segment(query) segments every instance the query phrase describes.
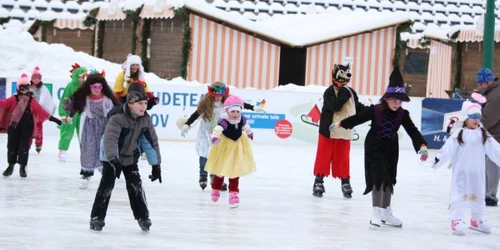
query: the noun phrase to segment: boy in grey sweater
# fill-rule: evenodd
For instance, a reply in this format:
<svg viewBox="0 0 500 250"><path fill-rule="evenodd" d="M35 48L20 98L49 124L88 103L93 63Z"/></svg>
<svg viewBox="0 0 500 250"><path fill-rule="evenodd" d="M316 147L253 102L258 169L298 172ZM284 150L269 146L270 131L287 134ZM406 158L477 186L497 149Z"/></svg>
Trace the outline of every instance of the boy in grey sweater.
<svg viewBox="0 0 500 250"><path fill-rule="evenodd" d="M96 195L91 214L90 227L92 230L101 231L105 224L105 217L111 195L115 182L115 177L119 178L122 171L125 178L127 191L134 217L143 231L148 231L151 224L146 199L141 180L137 163L140 156L139 144L143 145L145 152L152 167L152 174L148 177L153 181L158 180L162 183L160 166L161 159L157 136L150 117L146 112L148 98L144 89L140 84L135 83L129 86L127 97L127 103L110 111L108 115L108 121L101 144L101 160L103 160L103 165L102 178L98 189Z"/></svg>

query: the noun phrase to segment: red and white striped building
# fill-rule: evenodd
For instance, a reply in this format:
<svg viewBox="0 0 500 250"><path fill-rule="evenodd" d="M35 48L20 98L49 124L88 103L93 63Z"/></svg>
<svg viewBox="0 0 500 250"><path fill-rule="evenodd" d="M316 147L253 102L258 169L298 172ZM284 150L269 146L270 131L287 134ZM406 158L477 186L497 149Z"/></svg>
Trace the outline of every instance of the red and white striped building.
<svg viewBox="0 0 500 250"><path fill-rule="evenodd" d="M303 79L298 79L297 84L329 86L331 82L331 72L334 64L350 62L353 74L351 85L360 95L383 95L388 84L388 79L391 72L396 40L396 30L399 25L411 21L406 15L396 14L389 11L373 18L364 16L362 22L354 14L338 13L306 15L303 23L281 27L273 26L272 18L264 25L227 12L201 1L186 1L183 6L190 11L191 44L192 44L187 71L187 80L206 83L221 81L239 88L271 89L278 86L283 75L287 73L284 69L284 65L291 62L281 61L285 48L303 48L305 55L298 64L303 65ZM166 5L162 7L145 4L140 14L140 18L156 20L164 18L166 27L175 27L175 13L170 10L170 6ZM108 11L104 7L99 10L98 19ZM165 53L164 66L170 61L169 53ZM151 47L160 39L154 38L151 42ZM172 44L178 47L178 51L183 50L179 44ZM161 52L150 50L151 55ZM173 61L178 60L177 56Z"/></svg>

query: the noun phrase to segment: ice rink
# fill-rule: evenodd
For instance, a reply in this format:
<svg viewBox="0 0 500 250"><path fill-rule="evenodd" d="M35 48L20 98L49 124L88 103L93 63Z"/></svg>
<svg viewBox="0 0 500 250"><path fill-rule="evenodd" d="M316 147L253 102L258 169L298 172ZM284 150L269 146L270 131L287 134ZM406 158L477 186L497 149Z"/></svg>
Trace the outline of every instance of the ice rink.
<svg viewBox="0 0 500 250"><path fill-rule="evenodd" d="M219 201L215 203L210 200L210 186L203 192L198 185L198 159L193 142L161 142L163 183L151 182L147 177L152 170L145 160L140 160L140 169L152 220L150 233L143 233L132 216L123 177L117 181L111 200L103 232L94 232L89 229L90 211L100 178L98 171L86 190L79 189L79 153L76 139L72 142L67 163L58 162L57 137L46 137L40 155L32 147L28 167L28 178L20 179L18 164L12 177L0 179L0 249L94 250L161 249L309 249L368 249L441 250L478 249L487 250L500 249L500 207L486 207L486 217L492 226L493 234L487 235L469 230L466 236L452 236L448 214L448 200L451 169L432 170L428 165L420 163L418 157L412 150L401 150L397 183L393 200L394 215L403 220L403 228L382 227L379 231L369 230L369 221L372 213L371 195L361 195L364 189L363 148L359 145L353 146L351 152L351 178L354 191L352 199L344 199L341 193L339 180L327 179L325 183L326 192L323 198L313 197L311 193L313 182L312 173L316 146L311 144L304 146L269 145L253 143L254 156L257 163L257 172L240 180L240 206L236 209L229 209L227 192L223 192ZM1 172L7 167L6 152L6 137L4 133L0 137L0 152Z"/></svg>

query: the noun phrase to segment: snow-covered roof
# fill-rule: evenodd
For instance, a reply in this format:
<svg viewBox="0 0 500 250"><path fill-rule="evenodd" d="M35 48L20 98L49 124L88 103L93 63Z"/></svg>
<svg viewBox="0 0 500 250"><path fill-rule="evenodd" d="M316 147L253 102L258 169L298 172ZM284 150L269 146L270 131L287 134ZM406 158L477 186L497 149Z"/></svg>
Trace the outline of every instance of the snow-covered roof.
<svg viewBox="0 0 500 250"><path fill-rule="evenodd" d="M254 22L249 20L242 16L236 16L215 7L203 1L195 0L185 0L181 3L189 9L194 12L200 13L213 19L225 22L252 33L257 34L287 45L298 47L302 47L338 39L349 36L382 28L397 25L411 20L406 13L382 12L367 15L364 13L355 12L347 13L339 11L333 14L330 12L309 15L295 14L272 17L259 21ZM339 21L337 20L343 20L342 25L330 25Z"/></svg>
<svg viewBox="0 0 500 250"><path fill-rule="evenodd" d="M1 7L0 8L0 18L8 18L10 16L10 12L7 10Z"/></svg>

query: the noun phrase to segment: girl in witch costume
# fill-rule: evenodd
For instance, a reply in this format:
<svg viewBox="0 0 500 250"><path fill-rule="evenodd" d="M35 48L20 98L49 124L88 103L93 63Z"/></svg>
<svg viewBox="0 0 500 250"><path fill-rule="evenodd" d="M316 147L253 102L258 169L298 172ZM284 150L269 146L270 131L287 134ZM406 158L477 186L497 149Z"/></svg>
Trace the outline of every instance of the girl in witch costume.
<svg viewBox="0 0 500 250"><path fill-rule="evenodd" d="M12 175L16 162L20 164L20 176L24 178L27 177L26 169L28 161L30 145L29 144L33 137L37 136L39 132L36 125L38 121L44 122L47 119L60 125L63 123L60 120L50 115L38 102L30 93L30 83L26 74L24 72L17 83L17 94L0 101L0 131L4 132L6 129L8 134L7 151L8 166L2 175L6 177Z"/></svg>
<svg viewBox="0 0 500 250"><path fill-rule="evenodd" d="M332 85L325 90L323 97L324 103L322 109L319 125L319 135L316 158L314 168L315 181L313 187L313 196L322 197L325 191L323 178L329 176L331 170L332 178L341 178L341 187L344 197L351 198L352 190L350 183L350 165L349 161L350 143L353 133L351 130L340 129L336 131L330 131L329 127L332 123L339 122L343 119L351 116L364 110L367 107L359 102L358 97L355 91L347 85L352 77L349 63L347 66L336 64L332 72Z"/></svg>
<svg viewBox="0 0 500 250"><path fill-rule="evenodd" d="M211 142L216 145L211 149L206 167L206 171L215 175L211 185L212 187L211 197L214 202L218 201L224 178L225 177L229 178L229 203L232 208L239 206L239 178L255 171L256 169L251 146L248 139L253 140L253 133L246 119L241 113L244 104L241 98L236 96L230 96L225 100L224 105L225 112L221 116L211 135Z"/></svg>
<svg viewBox="0 0 500 250"><path fill-rule="evenodd" d="M390 82L385 94L380 100L380 104L371 106L359 114L352 116L330 126L330 130L335 131L340 128L351 129L356 126L371 120L371 127L367 134L365 141L365 174L366 188L363 194L365 195L372 192L373 217L370 222L373 229L380 227L382 222L394 226L398 227L402 226L402 222L397 218L392 215L392 210L390 206L392 194L396 183L396 179L399 150L399 141L397 132L402 124L412 140L415 151L421 154L421 160L426 161L428 154L425 140L412 121L409 112L401 107L401 103L411 101L405 92L402 75L396 67L390 77Z"/></svg>
<svg viewBox="0 0 500 250"><path fill-rule="evenodd" d="M210 135L224 111L224 103L229 96L230 89L223 82L215 82L208 87L208 94L205 94L198 104L197 109L186 121L183 117L179 118L178 125L181 130L181 136L185 136L196 120L201 117L201 121L197 136L196 145L196 150L199 156L199 185L204 190L207 185L207 173L205 170L205 166L207 161L207 157L211 146L211 137ZM259 107L244 103L244 109L252 110L258 112L266 112ZM227 190L227 186L224 182L222 188L223 192ZM210 175L212 184L214 176Z"/></svg>
<svg viewBox="0 0 500 250"><path fill-rule="evenodd" d="M81 189L87 188L89 182L94 173L94 169L102 169L102 163L99 156L99 150L100 140L104 133L107 121L107 114L115 105L119 105L119 101L115 97L104 77L104 72L100 74L93 70L89 74L85 82L73 95L71 99L70 111L68 121L71 125L73 116L77 113L80 114L81 128L80 144L81 154Z"/></svg>
<svg viewBox="0 0 500 250"><path fill-rule="evenodd" d="M70 98L74 93L85 81L85 77L87 70L85 67L81 67L79 64L75 63L70 71L72 80L67 84L65 88L58 107L58 112L61 119L64 123L60 127L60 137L58 146L59 152L59 157L58 155L60 161L66 161L67 153L72 139L74 134L75 128L78 136L79 134L80 115L76 113L73 117L73 124L66 123L70 112L63 106L70 101Z"/></svg>
<svg viewBox="0 0 500 250"><path fill-rule="evenodd" d="M43 84L42 80L42 76L40 72L40 68L37 66L33 71L31 77L31 86L30 90L35 98L38 102L44 109L46 111L51 115L55 110L51 94L49 92L48 88ZM36 121L36 124L38 133L36 138L32 138L35 140L36 152L40 153L43 143L43 121ZM30 140L30 147L33 141Z"/></svg>
<svg viewBox="0 0 500 250"><path fill-rule="evenodd" d="M457 128L447 140L435 160L434 168L437 169L452 162L452 179L450 195L450 204L449 217L451 221L452 234L465 235L466 226L464 221L464 216L467 209L471 208L471 214L470 229L486 233L491 233L491 227L483 217L486 204L485 202L485 189L486 185L485 174L485 155L498 166L500 165L500 145L485 129L480 126L480 121L482 113L480 104L464 101L461 112L463 117L461 127Z"/></svg>

